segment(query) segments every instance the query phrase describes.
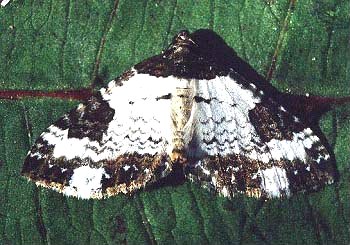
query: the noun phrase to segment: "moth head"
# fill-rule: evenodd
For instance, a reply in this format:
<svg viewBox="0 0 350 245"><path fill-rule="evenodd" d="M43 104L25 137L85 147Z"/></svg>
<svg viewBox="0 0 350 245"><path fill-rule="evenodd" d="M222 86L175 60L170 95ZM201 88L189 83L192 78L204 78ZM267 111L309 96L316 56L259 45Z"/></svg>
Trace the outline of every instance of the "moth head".
<svg viewBox="0 0 350 245"><path fill-rule="evenodd" d="M197 46L197 45L191 38L189 31L185 30L181 31L174 37L171 45L174 46L180 47L193 46Z"/></svg>
<svg viewBox="0 0 350 245"><path fill-rule="evenodd" d="M182 31L181 31L174 37L172 42L169 46L164 52L164 56L169 59L171 59L175 61L175 63L178 63L183 61L183 57L190 53L191 51L192 50L198 46L192 39L189 32L190 31L184 30Z"/></svg>

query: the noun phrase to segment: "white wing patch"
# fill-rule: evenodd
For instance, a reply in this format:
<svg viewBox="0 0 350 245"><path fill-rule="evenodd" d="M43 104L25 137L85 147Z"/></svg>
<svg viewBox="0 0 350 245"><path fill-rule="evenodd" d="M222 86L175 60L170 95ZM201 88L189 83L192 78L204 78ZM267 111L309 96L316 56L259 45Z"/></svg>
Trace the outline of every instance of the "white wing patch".
<svg viewBox="0 0 350 245"><path fill-rule="evenodd" d="M173 84L162 81L164 79L153 79L148 75L139 74L134 76L122 86L117 86L114 81L110 82L107 90L101 89L102 96L116 112L114 117L107 131L108 141L119 142L118 152L137 152L141 154L147 153L154 154L161 151L164 152L171 141L171 120L170 115L171 111L170 100L157 100L158 97L171 93ZM150 137L156 141L163 139L163 144L157 146L147 139Z"/></svg>
<svg viewBox="0 0 350 245"><path fill-rule="evenodd" d="M196 95L211 101L208 103L197 103L193 109L192 123L195 130L194 137L201 142L199 152L195 153L198 158L203 152L212 156L218 155L237 154L243 151L247 153L250 158L267 163L272 160L279 160L284 159L293 160L298 159L306 162L307 154L305 149L310 149L314 143L321 141L309 127L298 133L293 133L293 140L281 140L273 139L262 146L258 146L257 143L263 144L249 119L248 113L256 104L261 102L260 97L255 95L252 90L245 88L228 77L217 77L216 79L208 80L201 80L196 83ZM280 107L281 111L285 111L284 107ZM217 139L209 144L205 143L213 140ZM258 153L252 149L259 149ZM269 151L268 154L263 152ZM262 155L258 154L265 153Z"/></svg>
<svg viewBox="0 0 350 245"><path fill-rule="evenodd" d="M92 168L88 166L82 166L75 169L73 174L69 182L69 186L63 189L63 194L70 196L75 196L79 198L86 199L93 197L96 198L102 198L102 191L101 193L102 186L101 181L103 177L110 178L103 168Z"/></svg>
<svg viewBox="0 0 350 245"><path fill-rule="evenodd" d="M290 194L289 186L289 182L287 177L286 170L282 168L273 166L275 167L265 169L263 170L259 170L258 173L261 176L263 176L263 179L261 183L261 189L264 190L268 197L280 197L282 193L287 196L291 195Z"/></svg>
<svg viewBox="0 0 350 245"><path fill-rule="evenodd" d="M306 128L301 132L297 133L293 133L293 140L279 140L273 139L267 143L272 155L275 160L287 159L291 161L297 159L301 160L306 163L307 161L307 154L305 150L311 148L314 143L319 142L319 138L313 134L310 128Z"/></svg>
<svg viewBox="0 0 350 245"><path fill-rule="evenodd" d="M174 77L160 78L155 78L146 74L137 74L120 87L113 80L109 85L107 89L102 89L103 98L108 102L111 108L115 109L116 113L108 129L107 135L111 137L108 140L115 142L120 142L120 152L137 152L141 154L147 153L154 154L161 151L171 154L173 147L172 143L173 139L172 112L172 101L170 98L164 99L165 96L172 96L178 88L184 87L188 87L188 80L184 79L179 79ZM149 141L149 137L156 141L163 140L163 144L156 146Z"/></svg>
<svg viewBox="0 0 350 245"><path fill-rule="evenodd" d="M97 141L91 141L86 137L81 139L75 138L68 138L68 129L62 130L57 127L53 125L48 128L49 132L41 134L41 137L45 140L51 145L55 146L53 150L53 158L59 158L64 157L67 161L76 158L84 159L89 158L95 162L106 159L110 159L113 157L113 153L109 151L102 151L102 148Z"/></svg>
<svg viewBox="0 0 350 245"><path fill-rule="evenodd" d="M252 91L244 88L229 77L218 77L211 80L203 80L195 82L196 95L205 98L210 103L196 103L193 109L193 126L195 131L193 137L199 141L200 147L195 153L195 157L200 157L204 153L213 156L218 155L237 154L243 150L252 150L253 142L259 140L256 134L253 125L249 122L248 112L255 107L255 104L260 102L260 98L253 95ZM205 142L212 141L215 137L216 140L209 144Z"/></svg>
<svg viewBox="0 0 350 245"><path fill-rule="evenodd" d="M1 2L1 6L4 7L11 1L9 0L3 0L1 1L0 2Z"/></svg>
<svg viewBox="0 0 350 245"><path fill-rule="evenodd" d="M118 86L114 80L110 82L107 89L102 88L100 92L104 100L108 102L110 107L116 111L113 119L109 124L108 128L101 142L93 141L87 138L68 138L68 129L62 130L55 126L48 127L49 132L44 133L40 136L50 144L55 146L53 154L55 158L65 157L68 160L76 158L89 158L95 162L102 160L114 159L121 154L138 152L137 153L141 154L147 153L153 155L162 152L171 152L172 133L171 118L171 99L158 99L162 96L170 94L179 86L186 86L187 81L174 78L155 78L146 74L138 74L123 82L123 86Z"/></svg>

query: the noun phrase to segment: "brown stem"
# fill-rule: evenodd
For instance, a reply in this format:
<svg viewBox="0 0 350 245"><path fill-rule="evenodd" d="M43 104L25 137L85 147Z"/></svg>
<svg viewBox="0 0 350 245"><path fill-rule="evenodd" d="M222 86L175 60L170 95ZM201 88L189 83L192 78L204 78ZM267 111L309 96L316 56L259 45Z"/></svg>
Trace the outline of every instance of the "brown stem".
<svg viewBox="0 0 350 245"><path fill-rule="evenodd" d="M333 108L345 104L350 103L350 96L348 97L334 98L332 97L314 96L296 95L284 93L277 94L278 101L282 104L286 105L289 110L294 114L299 116L303 118L307 121L311 123L318 124L319 120L320 120L321 116Z"/></svg>
<svg viewBox="0 0 350 245"><path fill-rule="evenodd" d="M84 100L90 97L93 93L91 89L81 89L77 90L60 90L50 91L28 90L1 90L0 93L0 99L4 99L15 100L24 98L29 97L43 97L56 98L65 99Z"/></svg>
<svg viewBox="0 0 350 245"><path fill-rule="evenodd" d="M348 103L350 103L350 96L346 97L336 98L332 97L316 96L309 96L316 102L322 104L328 104L332 106L337 105L342 105Z"/></svg>

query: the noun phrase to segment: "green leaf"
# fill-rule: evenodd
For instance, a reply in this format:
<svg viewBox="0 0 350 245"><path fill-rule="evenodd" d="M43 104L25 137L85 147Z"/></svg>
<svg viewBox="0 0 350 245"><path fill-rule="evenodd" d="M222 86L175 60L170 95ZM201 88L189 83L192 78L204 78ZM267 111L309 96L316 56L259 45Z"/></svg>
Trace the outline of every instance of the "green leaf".
<svg viewBox="0 0 350 245"><path fill-rule="evenodd" d="M350 5L348 0L314 0L296 1L292 0L230 1L158 1L72 1L14 0L0 10L0 90L13 89L50 91L60 89L75 89L89 87L99 76L107 82L134 64L150 56L158 53L167 46L174 34L183 29L195 30L201 28L209 28L215 31L261 74L266 75L276 57L273 84L282 90L290 89L294 93L309 93L331 96L344 96L349 94L350 68L349 42L350 24ZM19 100L0 100L0 244L229 244L347 244L350 239L350 187L349 180L350 106L344 106L329 113L322 121L323 130L334 147L340 174L340 181L315 194L300 194L285 200L273 200L263 203L258 200L239 196L230 201L212 194L190 183L175 187L164 187L150 191L143 191L131 197L121 195L104 200L80 200L65 197L53 191L40 188L20 177L22 162L30 146L43 130L64 113L75 106L78 102L44 98L31 98Z"/></svg>

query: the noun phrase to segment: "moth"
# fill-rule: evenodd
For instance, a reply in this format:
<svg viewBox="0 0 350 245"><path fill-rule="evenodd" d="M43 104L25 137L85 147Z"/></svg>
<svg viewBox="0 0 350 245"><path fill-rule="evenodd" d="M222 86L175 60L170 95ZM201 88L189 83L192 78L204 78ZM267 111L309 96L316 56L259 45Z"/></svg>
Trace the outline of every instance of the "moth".
<svg viewBox="0 0 350 245"><path fill-rule="evenodd" d="M188 179L231 199L239 192L249 196L271 198L288 197L294 193L315 191L337 180L338 176L334 154L317 124L321 114L328 109L327 103L315 103L317 99L280 92L237 55L217 34L209 30L199 30L192 33L181 31L173 39L172 43L160 54L140 62L55 122L38 138L25 159L21 174L41 186L47 187L67 195L85 199L110 197L120 193L129 194L143 188L160 182L177 172L179 178Z"/></svg>

